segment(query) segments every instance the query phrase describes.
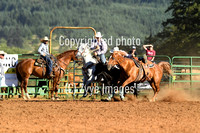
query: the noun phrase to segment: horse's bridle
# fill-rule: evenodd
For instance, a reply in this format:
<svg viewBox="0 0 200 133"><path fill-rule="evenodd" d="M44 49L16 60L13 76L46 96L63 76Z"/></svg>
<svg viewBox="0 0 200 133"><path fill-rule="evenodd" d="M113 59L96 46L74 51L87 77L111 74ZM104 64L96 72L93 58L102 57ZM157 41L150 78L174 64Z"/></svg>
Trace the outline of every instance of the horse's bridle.
<svg viewBox="0 0 200 133"><path fill-rule="evenodd" d="M85 54L86 47L81 53L80 51L81 55L82 57L84 52Z"/></svg>
<svg viewBox="0 0 200 133"><path fill-rule="evenodd" d="M89 52L92 53L97 50L99 50L97 48L92 50L89 49ZM85 53L86 47L81 53L80 51L81 56L83 56L84 51Z"/></svg>
<svg viewBox="0 0 200 133"><path fill-rule="evenodd" d="M84 52L85 52L86 48L84 48L84 49L81 53L78 49L78 53L79 51L82 57ZM79 46L79 48L80 48L80 47Z"/></svg>

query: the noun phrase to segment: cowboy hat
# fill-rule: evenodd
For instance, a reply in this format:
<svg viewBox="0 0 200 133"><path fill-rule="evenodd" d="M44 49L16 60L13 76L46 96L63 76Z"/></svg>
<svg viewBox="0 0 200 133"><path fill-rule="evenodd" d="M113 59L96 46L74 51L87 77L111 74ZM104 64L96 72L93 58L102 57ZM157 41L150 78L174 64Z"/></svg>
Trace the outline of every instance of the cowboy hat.
<svg viewBox="0 0 200 133"><path fill-rule="evenodd" d="M119 47L114 47L111 51L110 49L110 53L113 53L115 51L119 51Z"/></svg>
<svg viewBox="0 0 200 133"><path fill-rule="evenodd" d="M136 49L135 45L134 47L133 45L132 49Z"/></svg>
<svg viewBox="0 0 200 133"><path fill-rule="evenodd" d="M40 41L49 41L49 40L47 36L46 36Z"/></svg>
<svg viewBox="0 0 200 133"><path fill-rule="evenodd" d="M0 55L3 55L8 54L6 52L2 51L0 51Z"/></svg>
<svg viewBox="0 0 200 133"><path fill-rule="evenodd" d="M95 36L100 38L104 36L100 34L102 33L101 32L97 32L96 34L97 35Z"/></svg>

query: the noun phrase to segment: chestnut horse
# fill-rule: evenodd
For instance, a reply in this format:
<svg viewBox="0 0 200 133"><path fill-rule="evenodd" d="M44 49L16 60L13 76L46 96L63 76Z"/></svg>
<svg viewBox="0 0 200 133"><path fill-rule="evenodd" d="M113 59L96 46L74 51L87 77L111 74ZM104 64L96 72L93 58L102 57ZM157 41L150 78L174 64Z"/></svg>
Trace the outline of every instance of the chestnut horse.
<svg viewBox="0 0 200 133"><path fill-rule="evenodd" d="M30 98L27 92L27 88L28 80L31 74L36 76L37 77L41 78L45 78L47 77L43 76L43 69L42 67L36 66L34 65L36 60L34 59L25 59L23 60L17 64L16 69L17 79L18 77L19 82L21 82L21 94L22 98L27 99L27 98L30 99ZM53 76L53 87L51 90L51 98L53 101L54 97L54 91L55 93L55 97L57 100L58 96L58 88L60 81L60 80L63 76L65 72L65 70L69 64L71 60L77 60L76 56L77 52L77 50L68 50L70 51L65 51L65 52L60 54L55 58L57 58L57 62L56 66L58 67L53 68L55 76L54 78ZM25 91L25 97L23 93L23 92L23 88ZM44 69L45 72L47 70L45 69Z"/></svg>
<svg viewBox="0 0 200 133"><path fill-rule="evenodd" d="M140 70L135 64L133 60L128 58L123 57L123 53L122 55L120 51L114 51L109 60L108 65L108 69L109 69L113 66L118 64L125 72L128 77L128 78L123 82L122 87L124 87L130 83L135 82L143 82L146 80L149 82L154 92L154 97L153 95L152 101L155 101L157 95L160 89L160 84L163 74L163 70L164 70L169 74L171 75L171 68L169 63L167 62L161 62L158 64L154 64L154 67L150 68L149 67L149 72L148 76L149 77L145 76L145 72ZM148 63L151 63L149 60Z"/></svg>

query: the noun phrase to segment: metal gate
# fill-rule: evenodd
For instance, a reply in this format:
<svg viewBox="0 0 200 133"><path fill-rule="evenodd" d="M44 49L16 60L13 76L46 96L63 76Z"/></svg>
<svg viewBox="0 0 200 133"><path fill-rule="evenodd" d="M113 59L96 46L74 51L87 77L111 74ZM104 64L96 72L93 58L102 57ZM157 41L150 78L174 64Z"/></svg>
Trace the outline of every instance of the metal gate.
<svg viewBox="0 0 200 133"><path fill-rule="evenodd" d="M173 74L172 83L173 87L177 88L186 89L194 89L199 88L200 82L200 57L198 56L174 56L172 59L172 66Z"/></svg>
<svg viewBox="0 0 200 133"><path fill-rule="evenodd" d="M75 98L75 96L79 96L77 95L83 93L83 90L81 90L82 86L82 81L76 81L77 78L82 79L82 67L78 67L77 64L78 61L73 61L75 62L70 62L70 63L67 69L66 70L64 77L61 80L61 81L58 92L59 95L69 99L70 98L76 99ZM93 31L95 37L96 33L96 30L92 27L65 27L59 26L61 27L54 27L50 32L50 38L49 49L51 54L52 52L52 36L53 32L57 29L70 29L79 30L88 29ZM49 86L51 86L50 84Z"/></svg>

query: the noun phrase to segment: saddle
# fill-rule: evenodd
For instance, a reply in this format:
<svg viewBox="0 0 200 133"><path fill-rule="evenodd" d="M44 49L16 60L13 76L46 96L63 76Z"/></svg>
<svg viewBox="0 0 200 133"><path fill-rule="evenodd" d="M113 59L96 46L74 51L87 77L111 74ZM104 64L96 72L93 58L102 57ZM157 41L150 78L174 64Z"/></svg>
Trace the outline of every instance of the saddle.
<svg viewBox="0 0 200 133"><path fill-rule="evenodd" d="M149 73L150 75L150 68L153 68L154 67L154 63L150 62L152 61L147 61L147 63L143 63L142 61L142 65L143 67L145 78L144 76L144 81L145 79L150 80Z"/></svg>
<svg viewBox="0 0 200 133"><path fill-rule="evenodd" d="M154 63L150 62L152 61L147 61L147 63L142 62L144 61L140 61L136 58L133 58L134 64L135 62L136 67L140 68L139 69L138 75L135 81L136 82L140 82L138 81L143 82L147 79L150 79L149 75L150 71L149 68L153 68L154 67Z"/></svg>
<svg viewBox="0 0 200 133"><path fill-rule="evenodd" d="M47 64L45 60L41 58L37 59L36 58L34 65L37 66L42 67L42 66L46 67L46 63Z"/></svg>
<svg viewBox="0 0 200 133"><path fill-rule="evenodd" d="M40 67L42 67L43 71L43 76L45 76L46 75L45 70L45 69L47 66L48 65L46 61L41 57L38 59L36 59L34 65ZM57 61L55 57L53 56L51 56L51 59L53 63L53 67L52 69L53 75L55 73L55 69L54 68L57 67Z"/></svg>

